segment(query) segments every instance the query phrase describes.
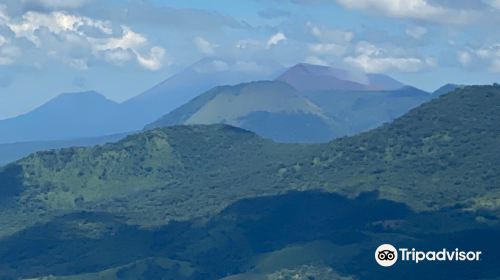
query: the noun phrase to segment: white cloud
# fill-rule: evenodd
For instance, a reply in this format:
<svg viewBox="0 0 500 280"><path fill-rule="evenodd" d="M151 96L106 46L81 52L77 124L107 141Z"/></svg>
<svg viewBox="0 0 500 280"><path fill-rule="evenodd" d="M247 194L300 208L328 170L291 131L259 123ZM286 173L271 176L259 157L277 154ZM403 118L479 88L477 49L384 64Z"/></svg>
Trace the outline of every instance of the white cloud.
<svg viewBox="0 0 500 280"><path fill-rule="evenodd" d="M494 73L500 73L500 43L494 43L496 44L487 45L474 49L469 47L464 49L457 52L457 59L462 66L466 67L485 68Z"/></svg>
<svg viewBox="0 0 500 280"><path fill-rule="evenodd" d="M151 47L150 53L146 55L141 54L136 51L134 51L140 64L144 67L150 70L154 71L160 69L163 65L166 59L166 52L163 48L154 46L156 47Z"/></svg>
<svg viewBox="0 0 500 280"><path fill-rule="evenodd" d="M413 26L412 27L408 27L405 31L407 35L414 38L415 39L419 40L427 33L427 29L423 27L419 26Z"/></svg>
<svg viewBox="0 0 500 280"><path fill-rule="evenodd" d="M344 46L333 43L317 43L315 44L310 44L309 47L310 51L317 54L329 54L337 56L340 56L344 54L346 50L347 46Z"/></svg>
<svg viewBox="0 0 500 280"><path fill-rule="evenodd" d="M133 58L132 57L131 53L134 55L140 65L145 68L152 71L158 70L164 66L164 63L169 62L166 58L166 50L158 46L153 46L147 52L141 51L147 47L148 42L147 38L140 34L133 31L128 26L122 26L122 36L102 39L91 39L94 48L99 51L105 51L107 61L113 62L116 64L120 65Z"/></svg>
<svg viewBox="0 0 500 280"><path fill-rule="evenodd" d="M417 57L398 55L392 55L383 49L367 42L361 41L356 48L356 55L347 57L343 60L352 66L360 68L367 72L371 72L375 73L384 72L390 70L395 70L403 72L414 72L419 71L427 67L436 65L434 59L422 59Z"/></svg>
<svg viewBox="0 0 500 280"><path fill-rule="evenodd" d="M65 12L59 11L44 13L28 11L20 19L14 20L4 16L5 25L14 33L16 38L25 38L32 42L37 48L44 51L49 57L58 59L70 66L82 70L87 69L87 59L100 59L118 65L134 60L141 66L149 70L159 70L166 61L166 51L158 46L150 46L147 38L143 35L133 31L130 27L123 25L118 28L113 28L109 22L94 19ZM3 11L0 10L0 17Z"/></svg>
<svg viewBox="0 0 500 280"><path fill-rule="evenodd" d="M16 37L24 37L31 41L38 46L40 45L40 38L34 33L41 28L46 28L51 32L55 34L60 34L64 32L74 32L82 36L85 36L84 32L79 29L84 26L96 28L105 34L110 35L112 30L107 22L91 19L91 18L74 15L58 11L47 14L29 11L22 16L22 20L18 21L9 20L7 26L15 33Z"/></svg>
<svg viewBox="0 0 500 280"><path fill-rule="evenodd" d="M21 50L17 47L11 44L9 39L1 35L0 36L0 65L8 65L14 63L15 58L21 55Z"/></svg>
<svg viewBox="0 0 500 280"><path fill-rule="evenodd" d="M126 50L119 48L120 49L116 49L105 51L104 54L105 60L116 65L122 65L131 60L132 59L134 54L132 53L128 50Z"/></svg>
<svg viewBox="0 0 500 280"><path fill-rule="evenodd" d="M312 57L316 57L318 55L328 55L341 56L345 54L350 44L354 37L354 33L330 27L318 26L311 22L307 22L306 25L309 29L311 33L316 39L318 42L314 43L310 43L308 46L310 51L314 54Z"/></svg>
<svg viewBox="0 0 500 280"><path fill-rule="evenodd" d="M499 59L495 59L495 60L491 62L491 64L489 68L490 71L496 73L500 73L500 57Z"/></svg>
<svg viewBox="0 0 500 280"><path fill-rule="evenodd" d="M494 44L489 46L485 46L475 50L475 55L480 59L482 63L488 65L488 71L496 73L500 73L500 43L496 44Z"/></svg>
<svg viewBox="0 0 500 280"><path fill-rule="evenodd" d="M279 32L270 37L268 41L267 40L266 48L270 48L274 46L283 41L286 41L287 39L287 38L284 33Z"/></svg>
<svg viewBox="0 0 500 280"><path fill-rule="evenodd" d="M472 60L471 54L469 52L465 51L458 51L457 54L457 58L461 65L466 66L470 64Z"/></svg>
<svg viewBox="0 0 500 280"><path fill-rule="evenodd" d="M498 9L500 10L500 0L484 0L482 1L488 5L493 8Z"/></svg>
<svg viewBox="0 0 500 280"><path fill-rule="evenodd" d="M211 43L202 37L199 36L199 37L194 38L194 41L196 46L201 53L208 55L212 55L215 53L215 49L219 46Z"/></svg>
<svg viewBox="0 0 500 280"><path fill-rule="evenodd" d="M330 66L330 64L324 60L319 58L315 56L309 56L303 61L306 63L307 63L315 65Z"/></svg>
<svg viewBox="0 0 500 280"><path fill-rule="evenodd" d="M380 13L387 16L402 18L406 18L445 23L464 24L477 19L478 15L477 11L462 10L440 6L432 4L426 0L337 0L338 3L349 9L361 10Z"/></svg>
<svg viewBox="0 0 500 280"><path fill-rule="evenodd" d="M316 25L311 22L307 22L306 25L309 28L312 35L322 42L339 43L337 44L343 43L347 43L352 41L355 35L351 32L335 28L320 26L322 27Z"/></svg>
<svg viewBox="0 0 500 280"><path fill-rule="evenodd" d="M122 26L122 33L121 37L115 37L99 39L90 38L90 40L93 44L95 49L102 51L106 50L121 49L136 49L142 46L147 43L147 39L143 35L136 33L126 26Z"/></svg>
<svg viewBox="0 0 500 280"><path fill-rule="evenodd" d="M489 59L500 58L500 43L498 44L494 44L489 46L485 46L475 50L476 55L483 59Z"/></svg>
<svg viewBox="0 0 500 280"><path fill-rule="evenodd" d="M88 68L87 62L85 59L71 58L63 58L63 61L68 65L76 69L81 70L87 70Z"/></svg>
<svg viewBox="0 0 500 280"><path fill-rule="evenodd" d="M242 49L240 50L252 48L257 48L261 46L261 44L259 41L251 39L245 39L237 41L236 46L237 49Z"/></svg>
<svg viewBox="0 0 500 280"><path fill-rule="evenodd" d="M20 55L21 54L20 50L16 47L12 46L2 46L0 49L0 65L8 65L14 63L14 59Z"/></svg>

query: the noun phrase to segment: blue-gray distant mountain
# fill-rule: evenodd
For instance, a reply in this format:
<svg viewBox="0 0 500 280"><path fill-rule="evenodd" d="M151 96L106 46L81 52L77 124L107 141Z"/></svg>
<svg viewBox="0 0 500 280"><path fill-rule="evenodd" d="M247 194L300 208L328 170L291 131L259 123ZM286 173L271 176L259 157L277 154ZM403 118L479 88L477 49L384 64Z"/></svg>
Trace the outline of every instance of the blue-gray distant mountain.
<svg viewBox="0 0 500 280"><path fill-rule="evenodd" d="M372 129L391 121L403 115L412 109L431 99L432 95L419 89L410 86L406 86L400 89L383 91L342 91L336 90L322 91L303 93L307 98L323 110L329 116L342 122L348 135L352 135Z"/></svg>
<svg viewBox="0 0 500 280"><path fill-rule="evenodd" d="M0 121L0 143L7 143L41 141L63 140L101 136L138 130L148 124L214 86L238 83L274 77L281 68L278 64L271 62L249 62L233 61L216 58L208 58L197 62L183 71L171 77L143 93L120 104L107 99L102 95L93 91L60 95L32 111L24 115L9 119Z"/></svg>
<svg viewBox="0 0 500 280"><path fill-rule="evenodd" d="M235 86L217 87L201 95L149 125L145 128L152 128L182 124L214 124L219 123L228 124L250 130L262 136L280 142L324 142L339 137L360 133L379 126L400 116L431 98L431 94L410 86L406 86L385 75L366 74L363 78L368 78L369 84L355 83L353 74L343 70L307 64L299 64L289 69L275 81L246 83ZM381 90L375 88L387 88Z"/></svg>
<svg viewBox="0 0 500 280"><path fill-rule="evenodd" d="M130 129L129 125L125 122L121 122L119 104L107 99L102 95L93 91L88 92L72 93L63 94L51 100L45 104L26 114L12 118L0 121L0 143L8 143L32 141L42 141L57 140L99 136L124 132Z"/></svg>
<svg viewBox="0 0 500 280"><path fill-rule="evenodd" d="M137 123L137 129L157 119L163 115L179 107L204 92L216 86L231 85L259 80L265 80L270 79L283 69L279 64L267 61L261 62L244 62L218 58L206 58L197 62L191 66L137 96L125 101L122 105L126 111L133 112L135 118L134 122Z"/></svg>
<svg viewBox="0 0 500 280"><path fill-rule="evenodd" d="M0 166L20 159L32 153L40 151L44 151L69 147L85 147L115 142L129 134L128 133L118 134L89 138L84 138L69 140L40 141L0 144Z"/></svg>
<svg viewBox="0 0 500 280"><path fill-rule="evenodd" d="M387 75L379 74L368 74L340 69L324 66L301 63L290 68L276 79L286 82L293 86L298 90L304 92L331 90L367 91L380 90L393 90L401 88L405 85Z"/></svg>
<svg viewBox="0 0 500 280"><path fill-rule="evenodd" d="M294 88L285 82L277 81L260 81L258 82L245 83L234 86L221 86L208 91L149 125L145 128L153 128L181 124L214 124L221 123L241 127L255 132L262 136L281 142L320 142L346 134L342 125L333 118L326 116L323 110L305 98Z"/></svg>
<svg viewBox="0 0 500 280"><path fill-rule="evenodd" d="M251 63L211 58L202 60L145 92L120 104L114 102L95 92L86 92L61 95L27 114L6 120L0 121L0 143L32 142L81 139L135 131L165 115L162 119L151 126L158 126L180 124L200 124L223 123L246 128L268 138L282 142L322 142L346 135L351 135L374 128L399 116L429 99L431 95L415 88L406 86L386 75L357 73L340 69L307 64L299 64L288 69L273 82L251 82L231 87L220 87L196 97L214 86L238 84L243 81L252 81L273 76L280 67L276 64L267 62ZM13 154L24 154L22 149Z"/></svg>

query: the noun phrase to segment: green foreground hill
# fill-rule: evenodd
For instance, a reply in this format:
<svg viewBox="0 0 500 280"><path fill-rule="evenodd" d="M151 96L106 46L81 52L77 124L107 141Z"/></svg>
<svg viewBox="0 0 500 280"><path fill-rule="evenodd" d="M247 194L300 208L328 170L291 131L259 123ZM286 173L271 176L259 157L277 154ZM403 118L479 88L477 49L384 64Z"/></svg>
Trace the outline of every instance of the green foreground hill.
<svg viewBox="0 0 500 280"><path fill-rule="evenodd" d="M39 152L4 168L0 176L3 191L1 197L5 210L0 213L3 224L24 227L24 220L35 221L34 216L43 219L70 212L83 210L108 212L127 216L132 223L144 225L161 225L172 219L182 220L212 215L238 199L267 193L273 194L279 191L276 186L280 178L273 173L304 151L306 146L294 145L279 145L269 140L265 140L248 131L224 125L207 126L180 126L153 130L130 136L119 142L91 148L69 148L56 151ZM9 226L1 228L3 232L13 229Z"/></svg>
<svg viewBox="0 0 500 280"><path fill-rule="evenodd" d="M142 279L133 273L154 273L170 273L169 279L216 279L232 275L237 279L254 279L251 273L266 275L293 274L297 271L350 277L365 279L374 267L355 267L373 261L360 252L390 235L392 240L442 245L450 236L458 243L498 241L498 221L500 210L500 86L473 86L459 89L420 106L392 123L363 134L339 139L326 144L308 145L277 144L245 130L223 125L180 126L156 129L130 136L119 142L91 148L73 148L37 153L5 167L0 171L1 203L0 267L14 278L50 275L87 275L89 279L98 279L102 274L111 273L119 279ZM334 197L324 194L309 194L308 189L338 193ZM493 266L484 271L485 278L498 273ZM375 199L363 198L367 191L377 194ZM341 251L342 261L333 256ZM286 196L288 191L303 191ZM125 272L132 276L119 278ZM474 233L466 230L482 230Z"/></svg>

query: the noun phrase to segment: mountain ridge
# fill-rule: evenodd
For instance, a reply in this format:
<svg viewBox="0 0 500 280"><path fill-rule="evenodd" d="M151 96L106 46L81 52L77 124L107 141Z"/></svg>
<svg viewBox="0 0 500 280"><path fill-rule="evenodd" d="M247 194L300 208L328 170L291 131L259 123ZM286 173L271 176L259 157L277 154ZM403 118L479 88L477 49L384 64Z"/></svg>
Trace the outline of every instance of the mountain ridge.
<svg viewBox="0 0 500 280"><path fill-rule="evenodd" d="M123 132L128 130L127 124L119 124L120 117L119 104L106 98L101 94L94 91L85 91L87 92L69 93L62 94L52 99L43 105L30 112L20 116L0 121L0 143L8 143L30 141L42 141L68 139L88 136L90 137Z"/></svg>
<svg viewBox="0 0 500 280"><path fill-rule="evenodd" d="M278 142L313 143L319 143L326 142L339 137L351 135L371 129L400 116L409 110L431 99L432 95L411 86L404 86L397 90L377 91L324 91L300 92L286 82L277 80L275 81L260 81L240 84L233 86L217 87L203 93L194 99L145 127L147 129L164 126L187 124L203 124L224 123L251 130L264 137ZM297 107L296 101L302 98L302 105Z"/></svg>
<svg viewBox="0 0 500 280"><path fill-rule="evenodd" d="M9 279L47 277L60 280L108 279L242 279L296 276L325 278L372 279L408 277L418 279L436 273L471 278L479 276L488 279L498 274L496 263L500 250L498 243L500 212L500 159L498 150L500 113L500 86L469 86L432 99L390 123L355 136L345 137L323 144L280 144L262 138L250 131L222 124L165 127L141 132L114 143L87 148L71 148L34 154L0 169L0 276ZM484 252L483 261L436 266L424 262L418 265L398 266L382 272L373 259L373 250L389 238L393 244L409 248L470 248Z"/></svg>
<svg viewBox="0 0 500 280"><path fill-rule="evenodd" d="M116 211L118 205L126 202L130 220L147 209L153 224L165 220L164 215L180 218L192 211L202 216L225 205L221 201L231 202L238 197L279 193L288 190L321 189L354 196L360 192L378 190L383 198L406 203L414 209L423 210L458 205L476 210L485 206L498 210L498 191L494 188L500 178L493 175L499 159L491 151L497 149L495 140L500 134L496 125L500 117L497 108L500 103L500 87L467 87L434 99L415 109L392 123L356 136L341 138L325 144L304 145L296 144L279 144L259 137L255 134L242 129L220 124L214 125L175 126L146 131L126 138L117 143L91 148L74 148L38 153L6 166L0 174L0 181L10 175L4 170L18 170L24 191L20 198L30 210L43 209L50 212L65 209L92 209L104 211ZM170 200L172 195L181 198L176 204L156 204L148 200ZM198 201L201 196L212 198L206 201ZM485 145L476 145L476 141L483 141ZM473 165L481 161L484 165ZM45 186L42 190L34 186ZM435 187L436 181L442 188ZM195 189L196 193L186 194Z"/></svg>
<svg viewBox="0 0 500 280"><path fill-rule="evenodd" d="M322 109L305 98L289 84L279 81L259 81L229 86L217 87L200 95L196 98L144 128L146 129L177 124L206 124L223 123L241 127L245 129L249 129L264 137L283 142L307 142L313 139L326 141L337 132L332 130L333 126L341 129L334 119L325 116ZM303 137L307 133L310 138Z"/></svg>
<svg viewBox="0 0 500 280"><path fill-rule="evenodd" d="M147 90L123 102L119 103L109 100L101 94L94 91L90 91L61 94L29 112L19 116L0 121L0 144L23 142L63 140L94 137L140 130L146 125L205 91L215 86L227 84L234 84L257 79L270 79L281 66L275 63L257 62L251 65L242 65L228 59L216 58L206 58L196 62Z"/></svg>
<svg viewBox="0 0 500 280"><path fill-rule="evenodd" d="M384 90L394 90L405 86L398 81L384 74L359 73L331 67L304 63L300 63L293 66L275 79L286 82L293 86L298 90L302 92L333 90L367 91Z"/></svg>

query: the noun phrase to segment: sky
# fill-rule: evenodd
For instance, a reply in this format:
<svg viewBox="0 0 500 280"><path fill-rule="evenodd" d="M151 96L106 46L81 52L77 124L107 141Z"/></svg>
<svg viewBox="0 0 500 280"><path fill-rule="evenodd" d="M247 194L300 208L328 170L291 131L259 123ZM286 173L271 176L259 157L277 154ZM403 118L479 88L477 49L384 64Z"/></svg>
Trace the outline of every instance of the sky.
<svg viewBox="0 0 500 280"><path fill-rule="evenodd" d="M286 67L302 62L325 65L374 73L385 73L407 84L431 91L447 83L468 84L488 84L500 81L500 0L217 0L0 0L0 120L27 112L62 93L95 90L112 100L119 102L136 95L203 58L208 57L226 58L261 72L258 64L267 65L264 61L276 62Z"/></svg>

